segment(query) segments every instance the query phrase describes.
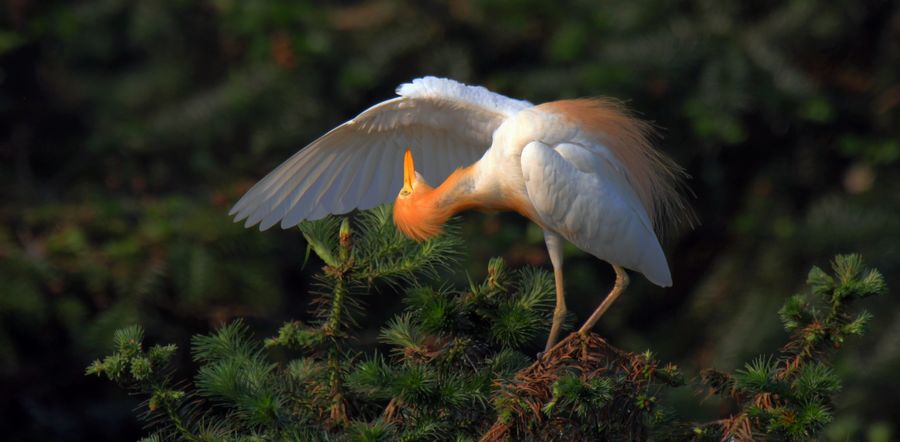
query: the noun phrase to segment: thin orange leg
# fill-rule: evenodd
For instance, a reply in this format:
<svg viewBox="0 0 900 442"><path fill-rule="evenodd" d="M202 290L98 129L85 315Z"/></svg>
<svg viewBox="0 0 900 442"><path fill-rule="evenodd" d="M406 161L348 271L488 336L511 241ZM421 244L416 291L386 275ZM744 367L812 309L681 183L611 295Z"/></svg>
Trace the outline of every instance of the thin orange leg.
<svg viewBox="0 0 900 442"><path fill-rule="evenodd" d="M556 307L553 316L553 320L551 328L545 348L545 352L547 351L555 345L558 339L562 324L564 321L566 314L566 308L563 283L562 269L554 269L555 282L556 288Z"/></svg>
<svg viewBox="0 0 900 442"><path fill-rule="evenodd" d="M603 301L579 330L578 333L585 334L591 330L599 319L624 290L626 289L629 283L629 278L624 268L617 265L613 265L616 275L615 285Z"/></svg>
<svg viewBox="0 0 900 442"><path fill-rule="evenodd" d="M566 315L566 310L564 286L563 281L563 238L552 232L545 230L544 234L548 252L554 271L556 295L556 306L554 311L552 323L545 349L546 351L553 347L557 342L560 331Z"/></svg>

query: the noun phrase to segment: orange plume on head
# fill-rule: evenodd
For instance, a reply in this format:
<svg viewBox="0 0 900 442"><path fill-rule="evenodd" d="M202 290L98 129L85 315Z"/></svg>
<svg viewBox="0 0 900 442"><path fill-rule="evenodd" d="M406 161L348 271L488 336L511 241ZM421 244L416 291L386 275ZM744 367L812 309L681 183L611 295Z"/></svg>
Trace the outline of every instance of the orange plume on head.
<svg viewBox="0 0 900 442"><path fill-rule="evenodd" d="M443 225L452 214L450 210L440 208L436 203L436 193L432 187L417 178L411 152L408 148L404 155L404 184L400 194L395 201L393 213L394 223L405 236L420 242L440 234Z"/></svg>
<svg viewBox="0 0 900 442"><path fill-rule="evenodd" d="M441 233L443 225L452 214L447 211L438 209L433 203L433 198L426 197L397 199L394 206L393 216L395 225L405 236L416 241L421 242L434 237Z"/></svg>

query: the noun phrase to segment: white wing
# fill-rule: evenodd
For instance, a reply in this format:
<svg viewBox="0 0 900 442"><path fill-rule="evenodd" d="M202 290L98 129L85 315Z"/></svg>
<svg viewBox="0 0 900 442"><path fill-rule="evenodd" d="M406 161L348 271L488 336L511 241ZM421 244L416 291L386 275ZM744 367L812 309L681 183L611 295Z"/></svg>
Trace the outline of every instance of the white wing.
<svg viewBox="0 0 900 442"><path fill-rule="evenodd" d="M616 158L602 145L584 146L566 142L552 147L539 142L532 142L525 146L520 157L527 194L545 225L580 248L605 261L641 272L654 284L666 287L671 285L671 277L666 260L647 213L627 179L623 168Z"/></svg>
<svg viewBox="0 0 900 442"><path fill-rule="evenodd" d="M304 220L321 218L328 214L340 214L356 209L367 209L393 200L402 186L403 153L408 147L412 151L418 171L433 185L439 184L456 169L477 161L490 146L494 130L509 116L532 105L525 101L515 100L493 93L482 87L469 86L447 79L427 77L400 86L397 90L399 97L375 105L351 120L332 130L292 156L252 187L229 212L238 221L246 219L245 227L260 223L260 229L265 230L280 221L282 228L289 228Z"/></svg>

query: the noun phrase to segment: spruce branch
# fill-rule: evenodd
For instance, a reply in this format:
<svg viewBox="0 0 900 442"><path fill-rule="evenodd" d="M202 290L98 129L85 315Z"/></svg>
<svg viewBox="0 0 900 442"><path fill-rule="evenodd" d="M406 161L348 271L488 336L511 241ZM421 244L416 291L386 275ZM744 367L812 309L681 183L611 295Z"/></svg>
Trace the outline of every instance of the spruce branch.
<svg viewBox="0 0 900 442"><path fill-rule="evenodd" d="M707 370L702 376L704 382L714 394L727 395L738 403L742 411L714 425L720 431L711 430L723 437L750 437L763 434L789 440L805 440L819 433L832 419L831 397L842 389L840 380L828 365L828 358L835 350L841 347L848 336L862 334L871 316L866 310L853 314L854 303L867 297L884 294L887 289L882 276L877 270L865 268L862 258L856 254L835 256L831 266L833 275L813 266L807 277L808 294L795 295L787 299L779 313L785 329L791 335L777 357L760 356L733 375Z"/></svg>
<svg viewBox="0 0 900 442"><path fill-rule="evenodd" d="M709 391L733 401L737 411L727 418L705 423L682 422L666 405L666 389L685 384L678 367L658 361L651 351L634 353L618 349L595 334L572 334L538 359L531 358L536 338L545 333L553 309L554 281L548 271L533 268L509 269L501 259L489 260L485 278L459 290L445 283L425 283L455 259L458 241L451 230L434 240L420 244L403 239L391 223L389 209L381 208L354 216L302 224L301 232L325 265L319 275L312 322L286 321L275 336L260 341L240 319L192 340L191 353L199 368L191 383L172 383L170 363L178 347L170 345L145 346L143 329L129 326L113 334L113 353L88 365L86 374L103 376L146 398L143 416L152 434L146 440L361 440L439 441L484 440L745 440L752 439L805 440L816 437L833 418L832 397L841 390L841 379L829 365L829 358L848 336L863 334L872 314L852 309L856 301L886 292L883 278L854 255L835 257L831 274L814 267L808 275L809 292L788 297L778 314L790 338L777 354L758 356L733 373L704 369L700 378ZM385 286L403 289L404 311L384 323L377 341L387 348L363 353L353 348L354 328L367 292Z"/></svg>
<svg viewBox="0 0 900 442"><path fill-rule="evenodd" d="M144 332L142 327L134 325L116 331L113 337L114 353L104 358L93 361L86 369L86 375L104 376L136 394L146 396L146 412L141 415L145 421L158 424L156 437L163 435L177 435L181 439L191 441L201 440L188 421L191 417L187 403L191 396L171 383L169 374L171 370L169 365L178 348L173 344L152 346L148 351L144 351Z"/></svg>

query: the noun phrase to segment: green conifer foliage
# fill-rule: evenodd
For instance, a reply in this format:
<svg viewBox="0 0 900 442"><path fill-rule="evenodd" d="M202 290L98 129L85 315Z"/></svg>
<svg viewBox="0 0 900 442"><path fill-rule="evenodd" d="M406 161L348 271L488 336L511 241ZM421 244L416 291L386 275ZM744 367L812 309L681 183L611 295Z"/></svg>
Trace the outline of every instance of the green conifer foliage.
<svg viewBox="0 0 900 442"><path fill-rule="evenodd" d="M309 247L325 264L318 276L317 296L311 303L314 320L285 322L276 336L260 341L240 319L192 340L191 353L198 370L191 381L178 381L169 365L177 349L174 345L145 346L143 330L138 325L121 329L113 335L114 352L87 367L87 374L101 375L146 398L141 415L151 433L145 440L433 441L572 440L704 440L764 438L803 440L818 436L832 417L832 397L841 390L841 380L829 366L830 357L849 336L862 334L870 314L851 310L854 301L887 291L880 273L866 269L858 255L837 256L831 275L815 267L807 278L811 293L789 297L779 314L791 338L776 356L760 356L733 373L704 369L701 385L734 401L739 412L715 422L697 423L684 420L665 404L666 390L686 384L678 367L657 361L652 352L632 353L618 349L595 334L572 334L544 354L530 355L546 334L553 308L554 286L550 273L532 268L508 269L501 259L490 259L485 280L460 289L435 283L457 256L460 241L452 226L443 235L419 245L402 237L391 224L390 207L381 207L350 218L329 218L300 225ZM364 313L365 294L385 284L404 291L404 309L384 324L378 337L379 348L359 349L352 345L355 326Z"/></svg>
<svg viewBox="0 0 900 442"><path fill-rule="evenodd" d="M877 270L866 269L860 255L838 255L832 263L833 276L815 266L806 279L811 292L790 297L779 312L785 330L791 334L789 341L783 346L777 356L759 356L731 375L711 369L704 370L702 377L713 393L730 397L736 401L741 411L722 421L720 428L710 430L724 438L747 439L764 435L781 440L808 440L819 434L832 419L831 397L841 389L841 380L828 365L832 352L841 347L849 336L863 334L871 314L864 310L855 313L853 306L854 302L871 296L884 294L887 290L883 277Z"/></svg>

